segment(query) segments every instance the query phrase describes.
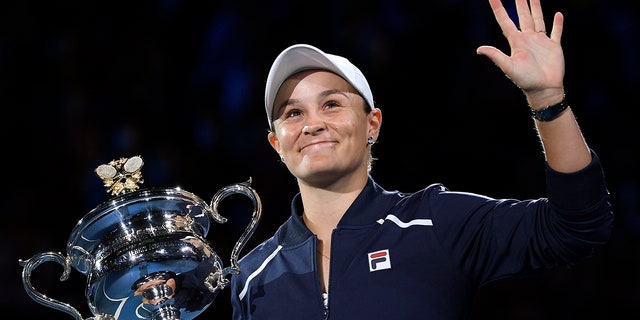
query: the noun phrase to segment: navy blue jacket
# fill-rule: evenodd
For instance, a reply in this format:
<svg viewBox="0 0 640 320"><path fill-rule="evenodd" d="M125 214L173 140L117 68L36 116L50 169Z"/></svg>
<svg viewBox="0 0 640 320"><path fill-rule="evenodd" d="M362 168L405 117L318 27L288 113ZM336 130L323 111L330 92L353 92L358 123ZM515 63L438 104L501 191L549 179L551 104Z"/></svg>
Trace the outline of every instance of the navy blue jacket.
<svg viewBox="0 0 640 320"><path fill-rule="evenodd" d="M570 266L591 256L597 246L606 243L612 231L613 217L601 164L593 152L593 162L579 173L563 174L546 167L547 197L533 200L496 199L472 193L451 191L440 184L433 184L415 193L383 190L370 176L368 183L347 211L332 234L328 306L326 314L322 301L316 254L317 237L306 228L301 219L302 207L299 194L292 200L292 215L272 236L239 260L240 273L231 277L233 319L283 320L346 319L463 319L468 318L474 296L479 287L496 280L525 275L559 266Z"/></svg>

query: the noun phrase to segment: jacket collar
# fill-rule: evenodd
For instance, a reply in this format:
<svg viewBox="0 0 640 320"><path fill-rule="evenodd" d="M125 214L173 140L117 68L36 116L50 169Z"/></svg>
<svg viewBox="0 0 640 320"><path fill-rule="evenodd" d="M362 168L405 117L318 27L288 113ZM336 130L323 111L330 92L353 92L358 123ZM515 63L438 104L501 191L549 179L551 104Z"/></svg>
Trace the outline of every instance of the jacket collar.
<svg viewBox="0 0 640 320"><path fill-rule="evenodd" d="M339 222L337 228L357 228L366 227L375 224L378 219L384 218L398 201L401 195L398 191L390 192L385 190L376 183L369 174L367 183L363 189L345 213ZM294 196L291 205L291 215L287 222L277 231L280 244L289 245L297 244L307 239L313 235L301 219L303 208L300 192Z"/></svg>

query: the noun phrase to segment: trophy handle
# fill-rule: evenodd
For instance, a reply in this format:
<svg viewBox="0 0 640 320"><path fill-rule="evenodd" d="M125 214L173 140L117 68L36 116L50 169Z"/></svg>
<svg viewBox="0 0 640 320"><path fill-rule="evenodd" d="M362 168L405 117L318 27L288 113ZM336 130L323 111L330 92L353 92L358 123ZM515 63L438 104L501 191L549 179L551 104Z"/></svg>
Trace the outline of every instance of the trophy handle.
<svg viewBox="0 0 640 320"><path fill-rule="evenodd" d="M261 217L262 210L262 206L260 198L257 193L250 185L252 180L250 179L242 183L228 185L219 190L213 197L211 206L212 210L212 215L216 221L224 223L228 220L218 213L218 206L223 199L232 194L242 194L248 197L252 200L254 210L252 214L251 220L236 243L231 253L231 266L224 269L222 276L223 277L229 274L236 274L240 272L238 261L239 254L242 249L254 232Z"/></svg>
<svg viewBox="0 0 640 320"><path fill-rule="evenodd" d="M71 264L70 260L65 258L61 253L53 252L45 252L43 253L39 253L26 260L19 260L19 264L23 267L22 278L25 289L30 298L43 305L69 314L77 320L83 320L82 316L75 308L70 305L48 297L37 291L31 283L31 273L41 264L45 262L53 261L58 263L64 267L63 275L60 277L60 281L66 281L69 277L71 270Z"/></svg>

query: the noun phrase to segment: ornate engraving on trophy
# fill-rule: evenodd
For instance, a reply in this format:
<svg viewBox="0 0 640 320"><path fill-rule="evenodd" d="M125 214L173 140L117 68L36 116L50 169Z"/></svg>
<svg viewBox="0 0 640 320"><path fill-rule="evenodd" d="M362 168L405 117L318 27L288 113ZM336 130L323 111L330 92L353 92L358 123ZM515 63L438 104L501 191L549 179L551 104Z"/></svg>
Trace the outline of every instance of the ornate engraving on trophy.
<svg viewBox="0 0 640 320"><path fill-rule="evenodd" d="M95 171L98 176L102 179L107 190L109 192L113 195L117 195L126 192L136 190L140 187L137 185L143 183L141 169L144 162L140 156L136 156L129 158L122 158L115 160L113 160L107 164L103 164L97 167Z"/></svg>

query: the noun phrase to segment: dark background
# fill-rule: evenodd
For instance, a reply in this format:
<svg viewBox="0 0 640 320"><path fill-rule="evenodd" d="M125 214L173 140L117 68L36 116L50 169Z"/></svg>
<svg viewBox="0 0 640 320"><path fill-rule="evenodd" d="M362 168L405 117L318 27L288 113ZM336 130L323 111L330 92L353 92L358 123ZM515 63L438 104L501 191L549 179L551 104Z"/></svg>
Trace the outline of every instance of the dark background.
<svg viewBox="0 0 640 320"><path fill-rule="evenodd" d="M297 184L267 143L267 123L263 105L264 84L271 62L282 49L294 43L311 43L328 52L346 56L366 74L384 116L382 131L374 150L376 158L373 175L384 188L412 192L438 181L453 190L470 191L495 197L534 198L544 196L543 156L522 93L485 57L474 54L478 45L490 44L509 51L487 1L326 1L318 4L301 1L5 1L0 4L0 99L3 109L2 230L0 240L2 286L0 304L2 312L28 318L69 319L70 315L39 305L25 294L18 261L44 251L65 252L67 239L78 220L109 197L93 169L116 158L140 155L145 159L143 187L183 187L208 201L221 186L251 179L263 203L263 219L242 253L266 238L288 217L289 203ZM482 290L473 311L477 319L609 319L637 317L640 294L638 126L636 118L640 72L640 20L633 1L580 0L548 1L542 1L550 31L552 12L561 11L566 15L562 41L567 61L566 92L590 145L603 160L616 217L613 239L589 261L571 270L560 269L538 277L495 284ZM41 265L32 276L32 283L45 295L71 304L86 317L91 316L83 295L87 278L74 270L68 281L60 282L62 268L54 263ZM208 238L228 266L229 251L246 225L250 212L242 201L230 201L223 213L230 222L213 226ZM224 290L199 319L230 319L229 290ZM512 0L505 3L513 11Z"/></svg>

